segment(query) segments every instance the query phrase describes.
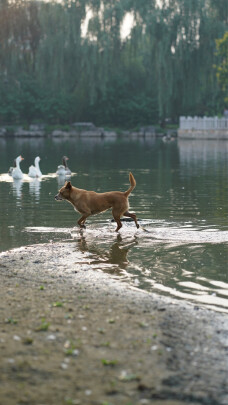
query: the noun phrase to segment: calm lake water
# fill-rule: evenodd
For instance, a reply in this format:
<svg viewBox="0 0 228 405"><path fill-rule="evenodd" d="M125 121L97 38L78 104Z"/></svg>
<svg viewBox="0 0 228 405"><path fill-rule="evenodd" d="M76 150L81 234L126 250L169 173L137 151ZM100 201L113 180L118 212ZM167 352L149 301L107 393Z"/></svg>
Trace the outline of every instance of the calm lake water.
<svg viewBox="0 0 228 405"><path fill-rule="evenodd" d="M70 139L0 139L0 252L24 245L57 241L71 241L81 254L82 260L78 265L89 266L107 272L136 287L186 300L221 311L228 311L228 141L199 141L177 140L165 141L161 139L139 140L114 140L110 141L97 139L78 140ZM64 154L69 157L69 166L73 172L71 179L74 186L100 192L114 190L125 190L129 187L128 172L132 171L138 184L130 197L131 210L136 212L141 227L138 231L133 223L124 223L119 235L115 233L115 224L111 222L111 213L107 212L87 219L87 230L80 234L76 222L79 217L68 202L56 202L53 198L64 181L54 174ZM25 176L24 181L14 181L7 173L15 158L21 154L25 159L21 164L21 169L26 174L36 155L41 157L40 165L43 176L41 180L33 180Z"/></svg>

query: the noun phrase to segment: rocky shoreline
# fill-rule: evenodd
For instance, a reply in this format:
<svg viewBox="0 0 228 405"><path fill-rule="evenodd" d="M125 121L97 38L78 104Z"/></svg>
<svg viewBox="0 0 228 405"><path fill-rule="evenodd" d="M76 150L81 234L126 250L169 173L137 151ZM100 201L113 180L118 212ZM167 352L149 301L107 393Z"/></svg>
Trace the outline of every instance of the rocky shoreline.
<svg viewBox="0 0 228 405"><path fill-rule="evenodd" d="M146 138L161 137L165 136L170 137L177 137L177 130L168 128L160 130L156 130L155 126L151 125L142 127L137 130L109 130L101 127L97 127L92 123L75 123L64 127L58 126L60 127L51 128L42 124L33 124L26 126L10 126L0 127L0 138L9 137L15 137L20 138L27 137L32 138L41 137L66 138L70 137L79 138L101 138L114 139L119 137L124 138Z"/></svg>
<svg viewBox="0 0 228 405"><path fill-rule="evenodd" d="M64 128L60 127L52 128L46 126L42 124L32 124L25 127L19 126L0 127L0 137L6 137L4 136L15 137L48 137L48 136L57 138L62 137L79 137L85 138L90 137L111 138L115 138L118 136L146 137L151 137L155 136L155 126L150 126L142 127L137 131L131 131L123 130L119 131L111 130L107 130L101 127L97 127L92 123L76 123L69 125Z"/></svg>
<svg viewBox="0 0 228 405"><path fill-rule="evenodd" d="M93 271L79 259L74 244L68 242L29 246L2 253L0 257L1 297L1 323L0 340L1 356L0 373L1 377L0 392L0 402L9 405L44 405L57 404L108 405L152 404L178 405L188 403L196 405L201 404L224 405L228 403L228 320L227 315L200 308L190 304L138 290L101 271Z"/></svg>

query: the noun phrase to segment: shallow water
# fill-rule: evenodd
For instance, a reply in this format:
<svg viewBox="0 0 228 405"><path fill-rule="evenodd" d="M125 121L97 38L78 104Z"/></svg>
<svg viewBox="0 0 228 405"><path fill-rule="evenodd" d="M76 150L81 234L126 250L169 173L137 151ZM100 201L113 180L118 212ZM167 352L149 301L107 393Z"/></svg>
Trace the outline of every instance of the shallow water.
<svg viewBox="0 0 228 405"><path fill-rule="evenodd" d="M70 239L80 253L79 265L88 266L105 271L137 287L186 300L218 310L228 312L228 219L228 141L180 141L173 140L166 142L161 139L124 141L116 140L108 141L96 139L82 140L64 139L0 139L0 252L28 244ZM111 214L107 212L87 219L87 228L81 232L76 225L78 215L67 202L56 202L53 198L65 180L57 177L55 172L63 154L69 155L69 165L73 173L71 180L77 187L98 191L125 190L129 187L128 172L132 171L138 184L130 197L131 209L135 211L141 226L138 231L133 222L125 222L119 234L115 233L115 223L111 223ZM6 173L19 153L25 158L21 165L22 171L28 174L28 168L37 154L41 157L40 167L44 175L40 180L32 180L26 175L22 181L15 181Z"/></svg>

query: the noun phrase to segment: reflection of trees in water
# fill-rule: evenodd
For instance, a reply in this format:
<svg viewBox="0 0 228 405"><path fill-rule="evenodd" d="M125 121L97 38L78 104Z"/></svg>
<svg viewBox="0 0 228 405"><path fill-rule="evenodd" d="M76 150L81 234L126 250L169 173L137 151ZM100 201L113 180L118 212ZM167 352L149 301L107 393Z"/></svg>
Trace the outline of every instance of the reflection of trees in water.
<svg viewBox="0 0 228 405"><path fill-rule="evenodd" d="M90 262L91 265L103 264L104 265L110 264L111 265L118 265L120 269L126 269L129 263L127 257L129 250L138 243L135 237L132 238L131 241L124 242L123 238L118 234L115 241L109 246L101 246L104 242L102 239L99 246L99 239L95 245L94 241L90 242L83 233L81 230L81 236L78 240L78 247L80 251L84 253L87 252L93 254L92 260ZM103 271L108 270L108 272L112 271L116 273L120 273L116 267L111 268L104 267Z"/></svg>

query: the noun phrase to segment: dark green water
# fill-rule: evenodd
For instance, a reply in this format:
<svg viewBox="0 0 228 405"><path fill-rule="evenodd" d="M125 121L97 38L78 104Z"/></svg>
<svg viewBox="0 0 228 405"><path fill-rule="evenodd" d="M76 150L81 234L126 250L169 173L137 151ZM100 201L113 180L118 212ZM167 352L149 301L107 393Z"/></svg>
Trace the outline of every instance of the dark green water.
<svg viewBox="0 0 228 405"><path fill-rule="evenodd" d="M69 239L82 254L82 265L104 270L137 287L184 299L219 310L228 311L228 141L171 141L165 142L161 139L143 140L108 141L96 139L80 140L66 139L0 139L0 251L4 251L24 245ZM56 177L55 172L64 154L69 157L69 166L73 172L71 180L76 187L98 191L125 190L129 187L128 172L132 171L138 184L130 197L131 209L136 212L139 222L146 230L136 229L133 223L124 223L119 234L114 233L115 225L110 220L112 215L108 212L90 218L87 222L87 228L81 235L76 224L78 215L67 202L55 202L54 197L64 180ZM26 175L22 181L14 181L7 173L15 158L21 154L25 159L20 166L25 175L37 154L41 157L40 165L43 176L41 180L31 180Z"/></svg>

